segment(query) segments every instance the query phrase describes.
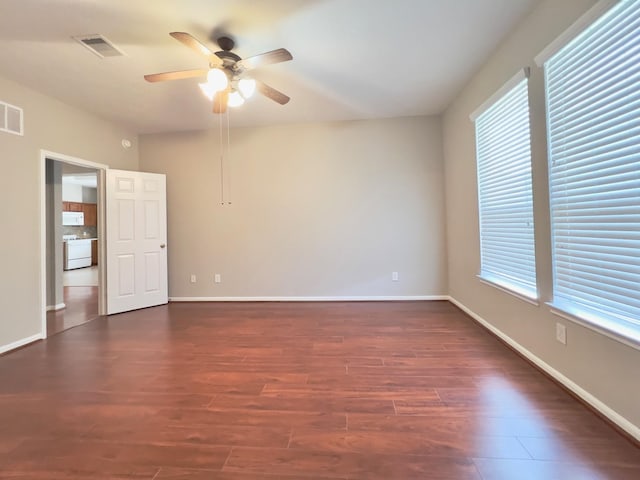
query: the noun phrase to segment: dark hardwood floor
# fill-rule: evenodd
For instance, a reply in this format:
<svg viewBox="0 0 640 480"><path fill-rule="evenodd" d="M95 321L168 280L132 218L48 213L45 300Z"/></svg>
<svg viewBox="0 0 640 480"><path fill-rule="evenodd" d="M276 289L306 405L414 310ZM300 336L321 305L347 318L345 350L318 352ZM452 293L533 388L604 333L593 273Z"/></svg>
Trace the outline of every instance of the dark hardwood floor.
<svg viewBox="0 0 640 480"><path fill-rule="evenodd" d="M76 326L81 325L97 318L98 318L98 298L99 290L97 286L74 286L70 287L63 287L64 291L64 300L66 307L60 310L47 312L47 336L49 337Z"/></svg>
<svg viewBox="0 0 640 480"><path fill-rule="evenodd" d="M174 304L94 320L43 341L0 357L0 479L110 480L387 479L576 480L640 478L640 449L447 302L375 303L254 303Z"/></svg>

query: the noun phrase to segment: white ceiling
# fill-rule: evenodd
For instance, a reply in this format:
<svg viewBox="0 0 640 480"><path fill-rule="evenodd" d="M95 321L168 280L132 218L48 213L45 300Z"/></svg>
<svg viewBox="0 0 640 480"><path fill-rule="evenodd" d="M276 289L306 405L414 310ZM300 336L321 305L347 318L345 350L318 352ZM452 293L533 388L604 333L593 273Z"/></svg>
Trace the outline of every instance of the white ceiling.
<svg viewBox="0 0 640 480"><path fill-rule="evenodd" d="M86 187L97 188L97 170L92 168L87 168L77 165L62 162L62 185L78 185Z"/></svg>
<svg viewBox="0 0 640 480"><path fill-rule="evenodd" d="M93 173L93 174L64 175L62 177L62 185L79 185L84 187L97 188L97 174Z"/></svg>
<svg viewBox="0 0 640 480"><path fill-rule="evenodd" d="M152 84L144 81L143 74L208 67L205 59L167 35L172 31L188 31L215 51L219 48L208 39L216 32L230 33L236 40L235 52L242 58L285 46L295 57L291 62L267 66L255 72L255 76L293 98L285 107L258 95L229 115L233 126L440 114L500 41L538 0L46 0L0 1L0 75L131 128L140 133L214 128L221 118L210 113L212 107L197 88L198 78ZM101 33L126 54L122 57L100 59L70 37L80 35Z"/></svg>

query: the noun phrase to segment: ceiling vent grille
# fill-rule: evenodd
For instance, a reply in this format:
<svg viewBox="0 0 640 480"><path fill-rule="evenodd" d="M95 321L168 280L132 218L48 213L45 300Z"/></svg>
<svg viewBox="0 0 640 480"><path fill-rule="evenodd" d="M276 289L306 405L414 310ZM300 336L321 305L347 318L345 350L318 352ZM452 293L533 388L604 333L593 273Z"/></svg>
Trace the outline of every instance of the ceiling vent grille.
<svg viewBox="0 0 640 480"><path fill-rule="evenodd" d="M23 124L24 126L23 117L23 109L3 102L0 102L0 132L4 132L24 136Z"/></svg>
<svg viewBox="0 0 640 480"><path fill-rule="evenodd" d="M101 35L97 34L91 35L77 36L73 38L88 49L93 53L101 58L120 56L124 56L124 53L116 47L111 42Z"/></svg>

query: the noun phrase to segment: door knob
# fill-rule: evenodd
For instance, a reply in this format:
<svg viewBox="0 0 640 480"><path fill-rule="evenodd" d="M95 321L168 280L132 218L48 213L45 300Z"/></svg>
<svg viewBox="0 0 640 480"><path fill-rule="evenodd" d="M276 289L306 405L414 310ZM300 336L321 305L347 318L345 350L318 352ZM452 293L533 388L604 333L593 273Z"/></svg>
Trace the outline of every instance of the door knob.
<svg viewBox="0 0 640 480"><path fill-rule="evenodd" d="M166 246L166 244L162 243L164 244L160 244L160 248L165 248Z"/></svg>

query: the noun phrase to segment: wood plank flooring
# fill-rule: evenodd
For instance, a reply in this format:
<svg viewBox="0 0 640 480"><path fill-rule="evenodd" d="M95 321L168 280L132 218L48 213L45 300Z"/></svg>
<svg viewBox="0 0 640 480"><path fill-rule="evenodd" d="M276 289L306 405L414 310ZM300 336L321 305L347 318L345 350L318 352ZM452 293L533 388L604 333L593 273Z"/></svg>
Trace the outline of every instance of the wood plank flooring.
<svg viewBox="0 0 640 480"><path fill-rule="evenodd" d="M65 286L63 289L66 308L55 311L51 311L47 312L47 336L50 337L68 329L88 322L98 318L98 298L99 290L97 286Z"/></svg>
<svg viewBox="0 0 640 480"><path fill-rule="evenodd" d="M99 319L0 357L0 478L39 480L225 480L272 479L588 480L599 479L628 480L640 478L640 450L447 302L372 303L252 303L174 304Z"/></svg>

